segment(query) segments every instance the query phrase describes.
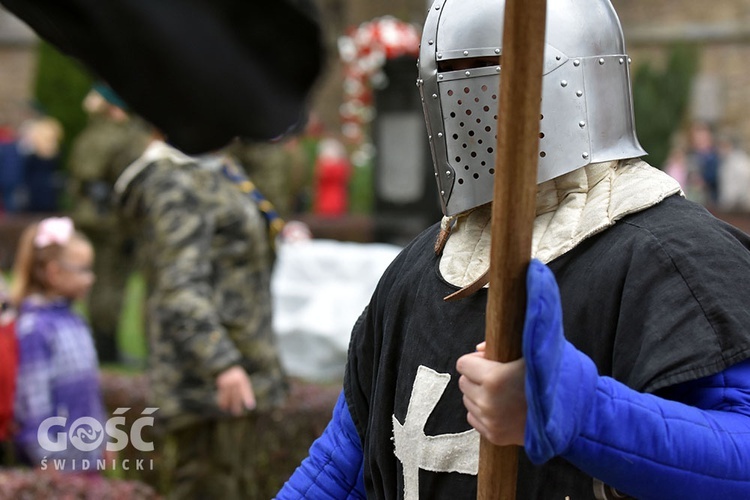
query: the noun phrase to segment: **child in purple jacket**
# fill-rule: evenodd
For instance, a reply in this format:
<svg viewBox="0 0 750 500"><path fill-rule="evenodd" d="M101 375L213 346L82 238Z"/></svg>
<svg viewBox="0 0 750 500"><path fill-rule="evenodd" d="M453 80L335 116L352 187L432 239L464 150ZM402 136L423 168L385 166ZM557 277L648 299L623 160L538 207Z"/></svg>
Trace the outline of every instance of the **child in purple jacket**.
<svg viewBox="0 0 750 500"><path fill-rule="evenodd" d="M72 309L73 302L84 297L94 282L92 267L94 255L90 241L76 231L70 218L46 218L27 228L21 236L14 265L14 279L11 296L18 309L16 332L19 349L19 360L15 401L15 417L17 429L15 440L21 460L35 467L70 472L96 471L96 461L103 457L105 413L100 393L97 356L89 328L82 317Z"/></svg>

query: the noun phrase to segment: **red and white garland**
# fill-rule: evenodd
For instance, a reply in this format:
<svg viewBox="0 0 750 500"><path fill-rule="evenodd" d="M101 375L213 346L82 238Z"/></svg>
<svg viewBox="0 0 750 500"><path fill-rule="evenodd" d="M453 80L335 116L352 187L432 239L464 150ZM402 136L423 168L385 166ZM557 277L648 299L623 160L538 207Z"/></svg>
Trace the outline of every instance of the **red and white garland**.
<svg viewBox="0 0 750 500"><path fill-rule="evenodd" d="M418 56L420 39L419 28L390 16L384 16L361 24L338 40L339 53L344 66L343 101L340 110L343 137L354 145L353 163L356 165L370 159L372 149L366 129L368 124L374 119L375 113L373 105L373 89L386 84L386 78L382 70L386 60L408 55Z"/></svg>

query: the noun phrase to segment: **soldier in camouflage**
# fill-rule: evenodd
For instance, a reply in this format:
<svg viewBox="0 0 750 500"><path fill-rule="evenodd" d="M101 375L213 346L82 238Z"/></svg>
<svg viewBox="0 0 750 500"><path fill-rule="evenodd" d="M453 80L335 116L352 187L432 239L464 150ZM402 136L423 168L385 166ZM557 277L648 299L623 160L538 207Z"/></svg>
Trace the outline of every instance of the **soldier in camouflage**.
<svg viewBox="0 0 750 500"><path fill-rule="evenodd" d="M115 362L120 360L116 338L125 287L132 268L131 244L119 230L111 203L112 186L124 168L138 158L148 144L149 128L138 118L127 113L122 102L104 86L97 84L86 96L83 106L89 116L88 124L75 139L68 159L69 191L72 201L71 216L77 226L88 236L95 248L97 258L94 265L97 279L88 297L88 314L100 362Z"/></svg>
<svg viewBox="0 0 750 500"><path fill-rule="evenodd" d="M124 220L136 235L139 260L147 281L148 293L147 307L151 398L166 429L168 444L176 449L171 497L178 498L253 498L253 468L247 466L246 458L252 453L253 412L278 406L284 399L287 389L272 330L270 279L273 256L264 215L242 189L247 180L229 156L218 154L189 157L157 139L151 143L142 156L126 169L115 184L116 203Z"/></svg>
<svg viewBox="0 0 750 500"><path fill-rule="evenodd" d="M299 200L310 181L312 166L309 165L301 146L299 136L290 136L278 141L272 142L243 141L237 140L229 146L228 151L237 158L245 171L256 183L259 189L276 208L281 215L286 218L290 216L295 212L300 211Z"/></svg>

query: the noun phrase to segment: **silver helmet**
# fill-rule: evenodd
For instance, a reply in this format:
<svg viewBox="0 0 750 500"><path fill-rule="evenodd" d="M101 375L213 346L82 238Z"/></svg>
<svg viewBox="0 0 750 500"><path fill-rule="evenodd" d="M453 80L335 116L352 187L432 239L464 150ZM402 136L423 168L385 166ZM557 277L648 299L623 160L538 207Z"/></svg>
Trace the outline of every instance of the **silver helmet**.
<svg viewBox="0 0 750 500"><path fill-rule="evenodd" d="M430 8L424 27L420 50L418 86L420 90L443 210L446 215L454 215L492 200L495 163L498 93L501 76L504 0L438 0ZM538 174L537 182L541 183L589 164L646 155L636 138L631 94L630 61L625 52L622 28L610 0L548 0Z"/></svg>

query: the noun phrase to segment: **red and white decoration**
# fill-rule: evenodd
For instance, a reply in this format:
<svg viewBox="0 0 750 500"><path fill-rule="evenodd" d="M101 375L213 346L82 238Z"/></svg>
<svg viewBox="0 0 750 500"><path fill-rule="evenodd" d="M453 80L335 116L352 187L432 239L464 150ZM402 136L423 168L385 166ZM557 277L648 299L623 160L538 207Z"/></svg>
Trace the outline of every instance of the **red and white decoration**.
<svg viewBox="0 0 750 500"><path fill-rule="evenodd" d="M415 26L390 16L384 16L361 24L338 40L339 53L344 65L344 97L340 112L342 123L342 134L354 147L353 163L358 164L364 159L356 156L370 156L367 152L372 150L367 131L368 124L373 120L375 113L373 105L373 89L386 84L386 78L382 70L386 60L408 55L418 56L420 39L420 30Z"/></svg>

